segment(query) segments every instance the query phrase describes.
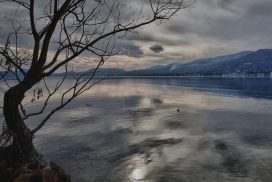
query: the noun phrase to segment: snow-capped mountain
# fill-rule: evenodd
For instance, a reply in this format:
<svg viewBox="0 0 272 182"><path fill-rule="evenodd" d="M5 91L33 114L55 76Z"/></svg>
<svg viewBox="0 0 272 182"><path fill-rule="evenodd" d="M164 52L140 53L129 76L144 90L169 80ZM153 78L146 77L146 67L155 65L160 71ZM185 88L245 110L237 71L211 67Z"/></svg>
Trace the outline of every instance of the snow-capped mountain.
<svg viewBox="0 0 272 182"><path fill-rule="evenodd" d="M193 61L185 63L175 63L163 66L161 65L139 70L135 70L126 72L125 75L141 76L164 75L192 75L196 74L203 75L226 74L231 73L248 73L246 74L255 73L268 73L272 72L272 49L262 49L254 52L252 51L247 51L241 52L234 54L216 57L210 58L200 59Z"/></svg>
<svg viewBox="0 0 272 182"><path fill-rule="evenodd" d="M215 57L211 58L199 59L185 63L174 63L166 65L159 65L143 69L128 71L123 70L118 68L99 68L95 76L164 76L195 75L200 75L207 76L212 75L245 74L256 74L254 75L263 74L269 75L272 71L272 49L261 49L257 51L245 51L234 54L227 55ZM72 71L68 72L68 75L71 76L84 73L90 73L86 75L91 75L94 69L83 72L76 73ZM65 73L56 73L52 76L61 76ZM6 77L15 77L9 73Z"/></svg>

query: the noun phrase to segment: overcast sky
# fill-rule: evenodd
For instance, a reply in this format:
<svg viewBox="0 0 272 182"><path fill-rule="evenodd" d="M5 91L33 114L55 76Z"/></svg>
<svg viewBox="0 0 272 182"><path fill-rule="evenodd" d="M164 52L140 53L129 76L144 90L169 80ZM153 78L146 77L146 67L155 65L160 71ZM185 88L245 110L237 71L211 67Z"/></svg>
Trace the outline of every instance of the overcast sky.
<svg viewBox="0 0 272 182"><path fill-rule="evenodd" d="M174 62L178 63L204 57L209 57L237 52L247 50L255 50L265 48L272 48L272 0L198 0L193 6L188 9L184 10L170 20L159 25L155 24L147 26L137 31L138 33L129 34L119 46L123 54L120 56L115 57L108 61L105 66L110 67L115 67L128 69L132 69L161 64L166 64ZM0 11L0 17L11 18L11 9L16 8L9 5L3 6L2 4ZM9 31L3 20L0 26L0 36L4 37ZM78 67L85 67L89 64L86 58L74 64Z"/></svg>

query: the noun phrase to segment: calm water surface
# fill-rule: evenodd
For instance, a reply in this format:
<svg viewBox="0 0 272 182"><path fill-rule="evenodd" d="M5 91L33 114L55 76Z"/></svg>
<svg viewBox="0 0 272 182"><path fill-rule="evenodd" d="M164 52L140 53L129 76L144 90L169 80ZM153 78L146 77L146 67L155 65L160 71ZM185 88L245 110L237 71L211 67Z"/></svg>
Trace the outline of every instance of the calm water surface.
<svg viewBox="0 0 272 182"><path fill-rule="evenodd" d="M272 182L272 80L252 79L208 79L150 78L148 79L116 79L106 80L89 91L54 116L36 136L35 141L38 150L49 160L57 161L71 173L73 181L87 182L91 181L104 182L136 182L140 181L153 182L226 182L232 181L237 182ZM40 118L32 118L26 121L31 128L36 125ZM28 108L33 111L39 107Z"/></svg>

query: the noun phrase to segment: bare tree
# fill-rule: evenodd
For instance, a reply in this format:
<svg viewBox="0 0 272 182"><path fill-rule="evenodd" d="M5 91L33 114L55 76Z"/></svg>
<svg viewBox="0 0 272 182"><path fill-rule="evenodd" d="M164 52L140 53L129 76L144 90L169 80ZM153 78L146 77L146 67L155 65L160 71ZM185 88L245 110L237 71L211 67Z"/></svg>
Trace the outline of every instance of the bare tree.
<svg viewBox="0 0 272 182"><path fill-rule="evenodd" d="M99 67L110 57L118 54L118 50L115 45L118 40L123 38L129 32L151 23L166 20L170 18L180 10L188 7L191 3L184 0L144 0L132 1L134 4L133 10L126 11L122 2L114 0L49 0L45 1L25 0L0 0L1 3L13 3L18 9L28 14L27 18L22 25L12 19L12 32L7 37L5 44L0 47L1 87L0 91L4 92L4 102L2 106L7 130L12 139L12 144L18 152L20 159L29 160L37 159L39 156L33 144L33 137L36 132L41 129L44 125L56 111L60 110L74 99L99 82L101 80L95 80L94 77ZM57 71L62 71L66 73L69 68L70 63L83 54L96 59L96 66L90 71L75 75L73 85L62 93L60 103L45 116L36 127L30 130L24 120L30 117L44 113L53 95L59 90L67 76L65 73L53 88L47 85L47 78ZM23 103L26 92L34 88L34 97L32 101L40 97L44 94L46 97L40 111L32 113L28 113ZM25 36L31 37L32 48L26 48L20 45L20 37ZM11 84L8 79L9 75L13 75L15 79ZM37 87L38 84L43 84L46 89L42 90Z"/></svg>

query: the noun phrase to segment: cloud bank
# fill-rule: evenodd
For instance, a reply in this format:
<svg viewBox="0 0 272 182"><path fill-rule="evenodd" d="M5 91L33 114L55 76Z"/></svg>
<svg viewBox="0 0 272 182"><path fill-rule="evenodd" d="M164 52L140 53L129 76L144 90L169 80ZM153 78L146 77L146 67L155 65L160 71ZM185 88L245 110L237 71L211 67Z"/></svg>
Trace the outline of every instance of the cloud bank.
<svg viewBox="0 0 272 182"><path fill-rule="evenodd" d="M128 33L126 37L117 45L120 51L120 55L111 59L111 61L104 66L113 67L121 65L127 69L146 67L154 65L188 61L202 57L209 57L247 50L254 50L264 48L272 48L272 38L271 34L272 30L272 0L198 0L193 6L180 12L169 21L158 24L153 24L140 29L135 32ZM1 22L0 27L0 42L2 45L10 29L8 25L14 14L15 6L10 4L5 4L0 6L0 18ZM140 6L145 1L128 1L122 0L122 7L129 8L136 6ZM21 44L31 48L32 43L29 39L23 38ZM22 11L18 16L21 21L26 17ZM80 60L76 65L80 68ZM89 62L85 60L84 66Z"/></svg>

